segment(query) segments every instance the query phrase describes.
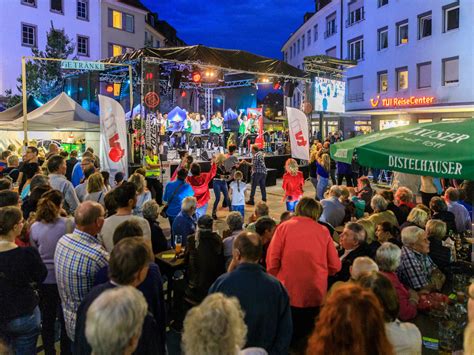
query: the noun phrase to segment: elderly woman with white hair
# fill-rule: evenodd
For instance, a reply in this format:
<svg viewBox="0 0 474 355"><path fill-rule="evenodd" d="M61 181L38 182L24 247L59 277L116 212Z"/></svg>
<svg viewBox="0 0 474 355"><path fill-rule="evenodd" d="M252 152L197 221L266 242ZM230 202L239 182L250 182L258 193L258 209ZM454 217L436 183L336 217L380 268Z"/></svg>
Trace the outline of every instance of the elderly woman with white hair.
<svg viewBox="0 0 474 355"><path fill-rule="evenodd" d="M176 217L173 223L172 228L172 235L171 244L174 249L176 240L178 236L181 238L183 247L187 246L187 240L188 236L192 234L196 231L197 219L196 211L197 209L197 201L195 197L190 196L183 199L181 206L181 211Z"/></svg>
<svg viewBox="0 0 474 355"><path fill-rule="evenodd" d="M381 272L389 279L396 291L399 301L400 306L398 318L403 321L414 319L417 314L417 306L419 298L416 291L406 288L400 281L396 272L396 271L400 264L401 250L397 245L389 242L384 242L377 251L375 259Z"/></svg>
<svg viewBox="0 0 474 355"><path fill-rule="evenodd" d="M397 273L402 283L406 286L417 291L427 291L440 290L445 281L445 277L428 255L429 251L429 240L424 230L415 226L410 226L402 230L402 240L403 246L401 252L400 265L398 268Z"/></svg>
<svg viewBox="0 0 474 355"><path fill-rule="evenodd" d="M388 205L388 201L382 196L377 194L372 197L371 202L371 208L373 209L374 213L367 218L374 223L375 227L376 226L384 222L388 222L394 226L398 226L398 221L394 213L387 209Z"/></svg>
<svg viewBox="0 0 474 355"><path fill-rule="evenodd" d="M233 252L233 244L234 240L243 230L243 220L242 215L238 212L234 211L229 213L227 217L226 222L229 228L230 235L226 237L223 241L224 249L224 254L226 265L226 270L229 265L232 259L233 255L232 250Z"/></svg>
<svg viewBox="0 0 474 355"><path fill-rule="evenodd" d="M150 200L145 202L143 206L143 216L149 224L151 232L151 240L152 244L153 254L156 254L169 249L168 242L158 221L159 211L160 208L158 204L155 200Z"/></svg>
<svg viewBox="0 0 474 355"><path fill-rule="evenodd" d="M142 331L144 321L148 311L148 306L143 294L132 286L123 286L108 290L101 294L91 305L87 312L85 335L94 355L107 355L111 354L124 355L128 355L133 353L137 347Z"/></svg>
<svg viewBox="0 0 474 355"><path fill-rule="evenodd" d="M262 355L267 354L265 350L258 348L251 348L241 351L246 342L247 327L244 321L244 314L237 298L233 297L227 297L220 293L215 293L206 297L202 303L189 311L184 322L184 329L182 337L182 347L185 355L230 355L245 354Z"/></svg>
<svg viewBox="0 0 474 355"><path fill-rule="evenodd" d="M411 226L415 226L421 229L424 229L428 220L429 216L427 212L422 209L418 207L416 207L412 209L408 215L406 222L405 222L400 226L400 230L402 230L407 227Z"/></svg>

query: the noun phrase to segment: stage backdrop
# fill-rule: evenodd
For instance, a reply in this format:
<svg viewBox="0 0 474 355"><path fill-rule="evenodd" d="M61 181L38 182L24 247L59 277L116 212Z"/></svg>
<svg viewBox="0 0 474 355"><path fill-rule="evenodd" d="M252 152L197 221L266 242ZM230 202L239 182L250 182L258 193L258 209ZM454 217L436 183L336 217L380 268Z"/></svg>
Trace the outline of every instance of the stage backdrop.
<svg viewBox="0 0 474 355"><path fill-rule="evenodd" d="M292 157L309 161L309 146L308 125L307 118L304 112L298 109L290 107L287 107L287 111L289 130L290 139L291 147L291 153Z"/></svg>
<svg viewBox="0 0 474 355"><path fill-rule="evenodd" d="M117 172L122 172L126 178L128 174L127 136L125 118L125 113L120 103L113 99L99 94L100 122L100 158L101 170L108 171L112 180Z"/></svg>
<svg viewBox="0 0 474 355"><path fill-rule="evenodd" d="M258 129L258 134L255 143L260 147L258 148L263 149L264 145L263 132L263 123L262 108L247 108L247 115L249 119L253 115L257 121Z"/></svg>

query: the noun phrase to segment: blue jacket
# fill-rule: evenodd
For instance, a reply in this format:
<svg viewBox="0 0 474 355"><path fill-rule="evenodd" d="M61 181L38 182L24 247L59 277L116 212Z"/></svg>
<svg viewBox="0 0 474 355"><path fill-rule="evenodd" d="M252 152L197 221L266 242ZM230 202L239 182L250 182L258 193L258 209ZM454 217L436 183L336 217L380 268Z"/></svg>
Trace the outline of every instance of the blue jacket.
<svg viewBox="0 0 474 355"><path fill-rule="evenodd" d="M234 271L221 275L209 289L209 293L221 292L229 296L237 297L245 314L245 322L248 328L246 347L262 347L270 354L288 354L292 335L292 320L288 294L283 285L274 277L266 273L263 267L258 264L245 263L239 265Z"/></svg>
<svg viewBox="0 0 474 355"><path fill-rule="evenodd" d="M174 239L175 235L182 235L182 246L186 247L187 243L187 237L192 234L196 231L197 222L197 218L195 214L191 217L186 213L180 212L176 217L174 221L173 220L172 233L171 244L174 249L175 245L175 241Z"/></svg>
<svg viewBox="0 0 474 355"><path fill-rule="evenodd" d="M163 200L168 203L167 215L171 217L176 217L181 210L181 204L184 198L190 196L194 196L194 192L191 186L187 183L181 180L177 179L176 181L168 182L165 188ZM170 202L170 200L179 185L179 189Z"/></svg>

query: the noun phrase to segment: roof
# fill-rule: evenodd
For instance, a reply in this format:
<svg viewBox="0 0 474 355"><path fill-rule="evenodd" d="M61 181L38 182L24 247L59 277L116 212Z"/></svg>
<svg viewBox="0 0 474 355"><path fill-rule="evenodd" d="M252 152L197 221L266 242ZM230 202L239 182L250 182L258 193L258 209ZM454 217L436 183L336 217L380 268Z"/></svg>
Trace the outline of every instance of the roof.
<svg viewBox="0 0 474 355"><path fill-rule="evenodd" d="M140 0L118 0L119 2L133 7L138 8L145 11L150 12L150 11L146 6L142 4Z"/></svg>
<svg viewBox="0 0 474 355"><path fill-rule="evenodd" d="M27 114L28 128L29 131L52 131L56 130L69 131L99 130L99 117L96 115L86 110L63 92L42 106ZM23 130L23 116L12 121L4 122L0 122L0 130L19 131Z"/></svg>
<svg viewBox="0 0 474 355"><path fill-rule="evenodd" d="M201 45L188 46L167 48L146 48L140 49L118 56L103 60L108 63L120 63L134 61L143 58L154 58L166 62L176 62L195 65L209 66L225 70L243 73L249 73L259 75L266 75L302 79L306 77L305 72L282 61L258 55L242 50L234 50L208 47Z"/></svg>

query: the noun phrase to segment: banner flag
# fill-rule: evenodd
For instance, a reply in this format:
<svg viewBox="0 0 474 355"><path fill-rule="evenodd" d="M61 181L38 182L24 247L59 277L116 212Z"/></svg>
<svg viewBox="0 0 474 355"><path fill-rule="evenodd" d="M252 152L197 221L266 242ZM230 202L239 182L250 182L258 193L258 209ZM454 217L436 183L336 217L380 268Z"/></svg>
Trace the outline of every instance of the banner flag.
<svg viewBox="0 0 474 355"><path fill-rule="evenodd" d="M150 147L156 152L158 151L158 147L159 131L158 122L156 114L152 112L148 112L146 116L145 127L145 145L146 147Z"/></svg>
<svg viewBox="0 0 474 355"><path fill-rule="evenodd" d="M113 99L99 94L100 120L100 158L101 170L109 172L112 181L117 172L122 172L126 179L128 175L127 132L125 118L125 113L120 103Z"/></svg>
<svg viewBox="0 0 474 355"><path fill-rule="evenodd" d="M257 136L255 140L255 144L257 144L261 150L262 149L264 148L264 141L263 132L264 134L263 125L263 121L262 108L247 108L247 115L249 119L249 120L254 119L257 127Z"/></svg>
<svg viewBox="0 0 474 355"><path fill-rule="evenodd" d="M291 107L287 107L287 111L289 130L290 139L291 147L291 153L292 157L309 161L310 160L309 151L309 145L308 124L306 115L301 110Z"/></svg>

